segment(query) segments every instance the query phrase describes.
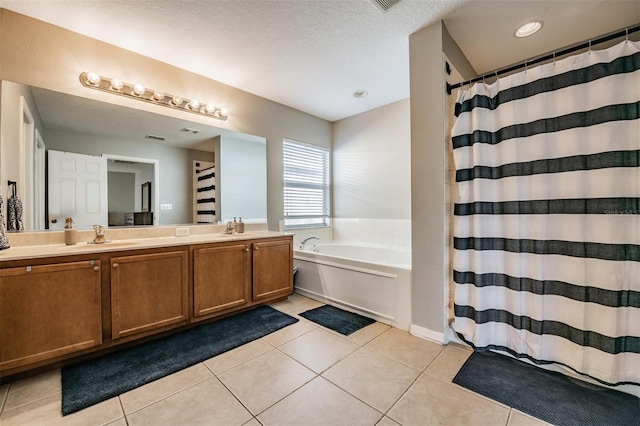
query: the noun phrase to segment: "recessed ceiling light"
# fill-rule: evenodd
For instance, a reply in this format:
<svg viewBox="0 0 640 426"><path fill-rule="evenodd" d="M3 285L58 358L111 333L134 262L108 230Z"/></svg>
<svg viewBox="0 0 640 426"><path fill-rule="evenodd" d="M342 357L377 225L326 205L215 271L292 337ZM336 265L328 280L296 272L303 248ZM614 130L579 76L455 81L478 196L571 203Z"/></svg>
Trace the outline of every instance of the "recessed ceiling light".
<svg viewBox="0 0 640 426"><path fill-rule="evenodd" d="M515 32L515 36L519 38L527 37L533 35L541 29L543 25L543 21L539 20L534 20L536 21L531 21L524 24L519 27Z"/></svg>
<svg viewBox="0 0 640 426"><path fill-rule="evenodd" d="M359 98L363 98L367 96L368 94L368 92L364 90L359 90L353 93L353 95L354 97Z"/></svg>

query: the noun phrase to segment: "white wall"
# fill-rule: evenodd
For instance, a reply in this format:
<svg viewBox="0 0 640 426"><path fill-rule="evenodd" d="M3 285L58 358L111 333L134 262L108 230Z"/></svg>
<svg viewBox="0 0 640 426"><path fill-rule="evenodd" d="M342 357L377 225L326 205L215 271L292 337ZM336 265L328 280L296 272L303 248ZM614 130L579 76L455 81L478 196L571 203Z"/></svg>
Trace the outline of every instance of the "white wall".
<svg viewBox="0 0 640 426"><path fill-rule="evenodd" d="M410 103L408 99L400 101L359 114L333 123L332 179L333 187L333 218L404 219L411 219L411 174Z"/></svg>
<svg viewBox="0 0 640 426"><path fill-rule="evenodd" d="M337 240L362 242L410 248L411 240L411 172L410 103L408 98L391 104L368 111L333 123L332 177L333 239Z"/></svg>
<svg viewBox="0 0 640 426"><path fill-rule="evenodd" d="M266 142L250 141L224 136L220 138L219 151L216 156L218 160L216 164L216 187L219 189L216 208L220 210L220 220L225 222L235 217L242 217L244 221L266 221L267 204L266 179L267 174L266 153Z"/></svg>

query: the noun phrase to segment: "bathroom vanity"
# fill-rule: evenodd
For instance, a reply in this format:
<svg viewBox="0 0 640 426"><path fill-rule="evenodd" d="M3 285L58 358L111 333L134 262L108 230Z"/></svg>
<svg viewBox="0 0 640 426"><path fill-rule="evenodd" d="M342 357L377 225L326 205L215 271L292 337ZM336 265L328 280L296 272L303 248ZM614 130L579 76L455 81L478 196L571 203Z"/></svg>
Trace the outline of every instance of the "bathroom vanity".
<svg viewBox="0 0 640 426"><path fill-rule="evenodd" d="M32 370L74 361L78 358L112 350L123 344L152 338L260 304L284 298L293 292L292 270L293 266L292 236L275 232L259 231L242 234L224 235L217 233L175 237L160 237L129 240L124 239L101 245L78 244L73 246L54 244L13 247L0 253L0 376L4 377Z"/></svg>

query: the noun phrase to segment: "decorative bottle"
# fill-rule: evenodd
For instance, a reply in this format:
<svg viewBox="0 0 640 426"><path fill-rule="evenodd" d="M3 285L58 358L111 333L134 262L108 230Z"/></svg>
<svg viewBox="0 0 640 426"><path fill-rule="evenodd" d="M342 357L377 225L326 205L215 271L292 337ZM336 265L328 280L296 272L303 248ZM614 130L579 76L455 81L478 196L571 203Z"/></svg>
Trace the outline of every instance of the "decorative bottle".
<svg viewBox="0 0 640 426"><path fill-rule="evenodd" d="M65 230L64 228L65 244L68 245L75 245L77 242L77 229L73 227L73 218L69 217L65 219Z"/></svg>

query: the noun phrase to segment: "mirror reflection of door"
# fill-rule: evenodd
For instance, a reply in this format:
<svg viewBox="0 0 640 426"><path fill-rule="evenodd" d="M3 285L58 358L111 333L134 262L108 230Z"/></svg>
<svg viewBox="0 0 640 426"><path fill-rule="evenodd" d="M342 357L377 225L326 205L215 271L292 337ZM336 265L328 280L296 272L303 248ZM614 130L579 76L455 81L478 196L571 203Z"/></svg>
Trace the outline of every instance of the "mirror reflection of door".
<svg viewBox="0 0 640 426"><path fill-rule="evenodd" d="M107 158L80 154L49 150L48 155L48 211L49 229L63 229L66 217L72 217L76 225L80 229L90 228L95 224L107 225Z"/></svg>

